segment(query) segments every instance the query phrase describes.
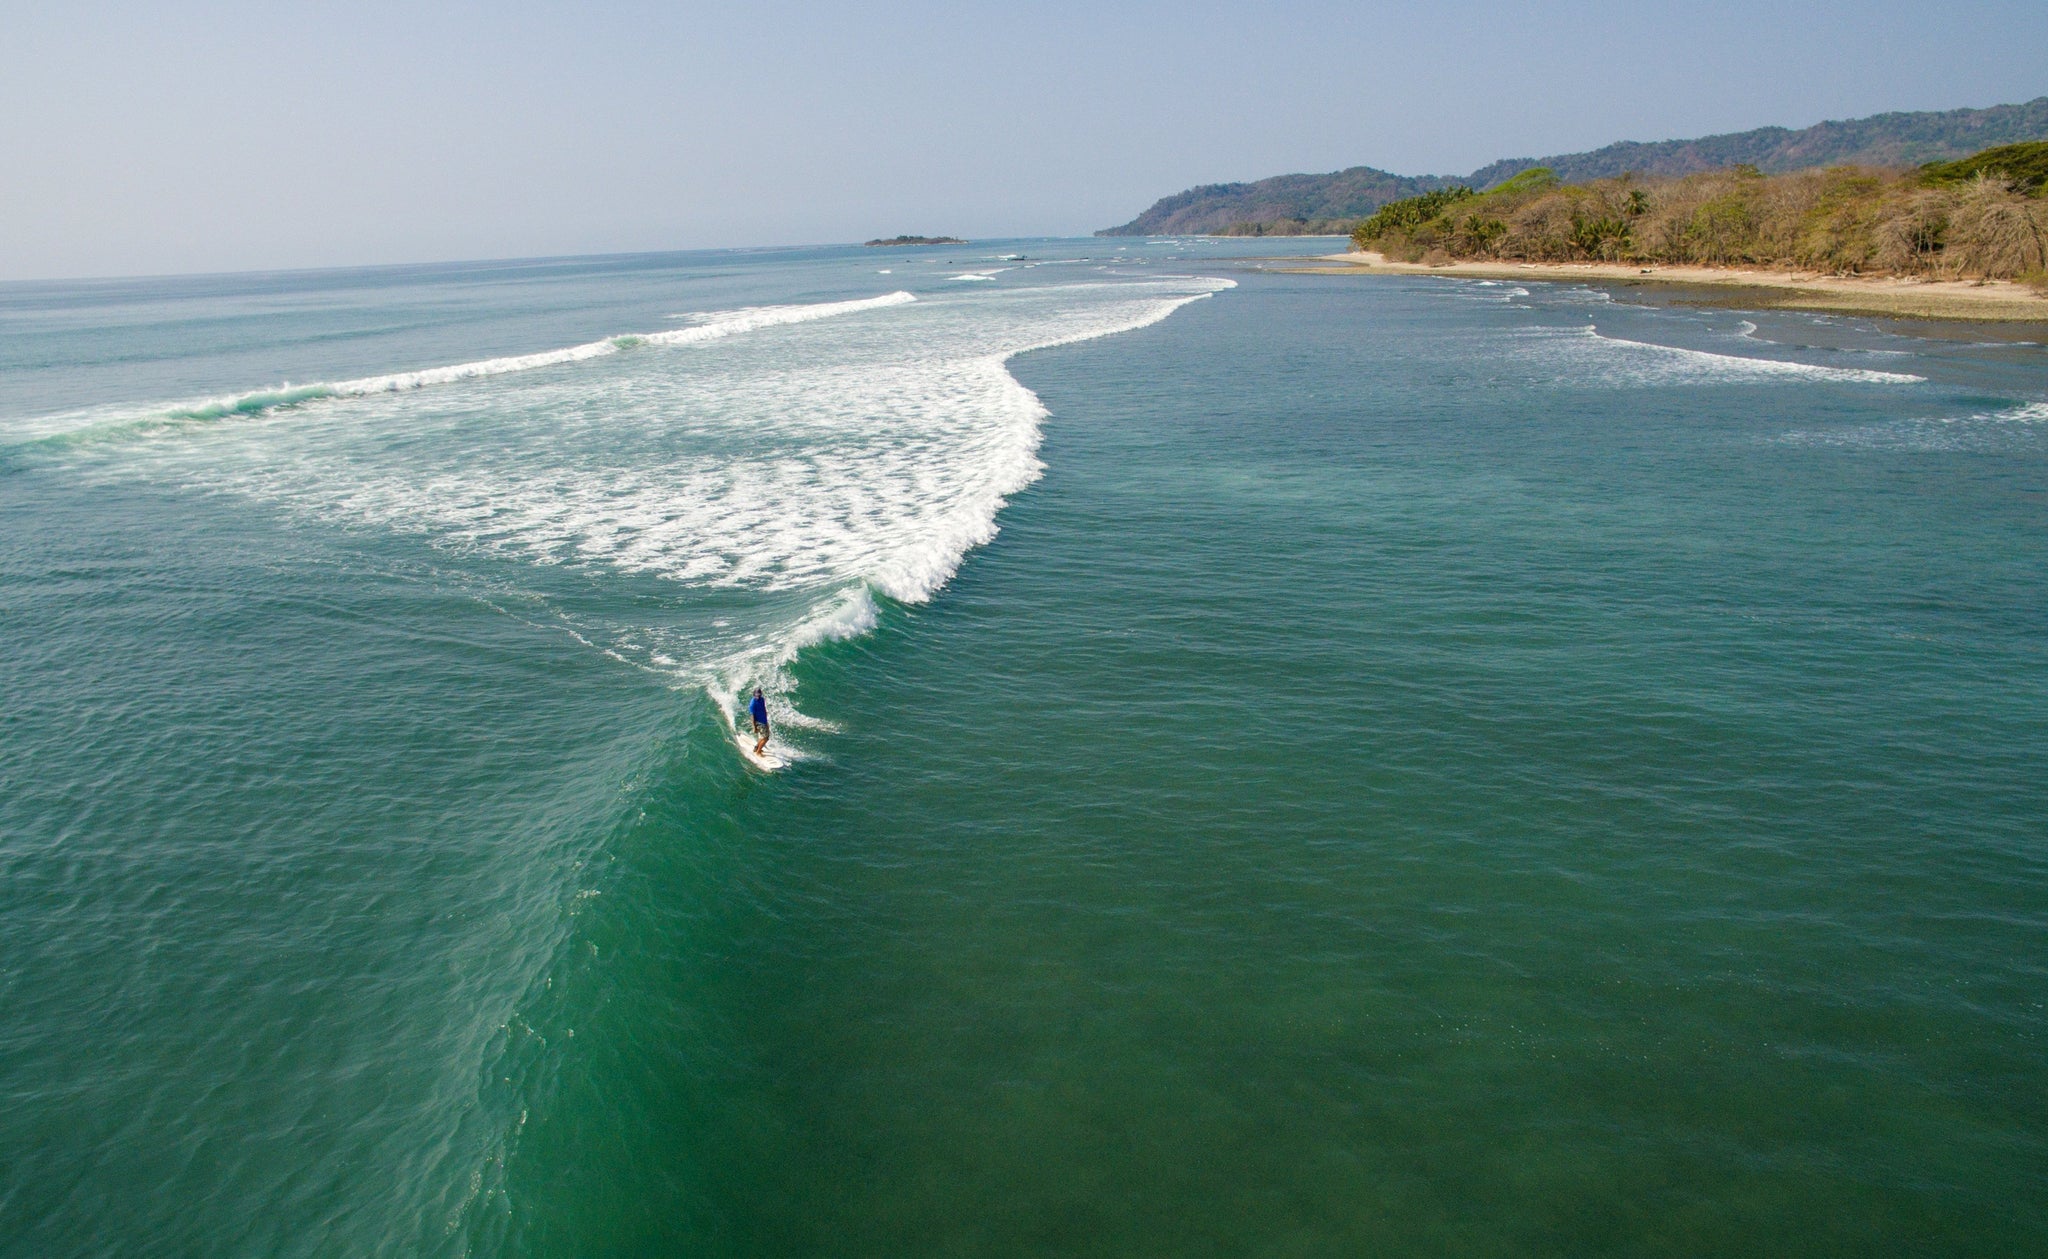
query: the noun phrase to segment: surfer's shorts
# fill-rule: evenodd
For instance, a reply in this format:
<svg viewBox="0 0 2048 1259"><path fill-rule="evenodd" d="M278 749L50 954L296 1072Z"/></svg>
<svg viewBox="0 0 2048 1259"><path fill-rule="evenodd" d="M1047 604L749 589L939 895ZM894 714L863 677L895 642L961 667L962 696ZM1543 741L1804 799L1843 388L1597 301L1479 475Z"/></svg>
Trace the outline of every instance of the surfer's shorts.
<svg viewBox="0 0 2048 1259"><path fill-rule="evenodd" d="M760 721L754 721L752 724L754 732L758 734L765 734L769 732L769 727L767 723Z"/></svg>

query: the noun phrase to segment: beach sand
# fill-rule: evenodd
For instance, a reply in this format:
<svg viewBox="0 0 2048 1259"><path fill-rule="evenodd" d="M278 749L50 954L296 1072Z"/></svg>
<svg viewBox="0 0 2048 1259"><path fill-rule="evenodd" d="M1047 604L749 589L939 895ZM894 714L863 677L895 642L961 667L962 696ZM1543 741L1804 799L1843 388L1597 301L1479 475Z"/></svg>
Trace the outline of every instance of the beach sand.
<svg viewBox="0 0 2048 1259"><path fill-rule="evenodd" d="M1853 277L1758 269L1580 263L1457 262L1435 265L1389 261L1377 252L1347 252L1301 259L1303 265L1285 268L1296 273L1429 275L1544 282L1588 282L1617 286L1695 287L1707 290L1698 300L1703 304L1730 304L1753 308L1781 308L1837 312L1886 317L2048 325L2048 297L2010 281L1935 281L1914 279Z"/></svg>

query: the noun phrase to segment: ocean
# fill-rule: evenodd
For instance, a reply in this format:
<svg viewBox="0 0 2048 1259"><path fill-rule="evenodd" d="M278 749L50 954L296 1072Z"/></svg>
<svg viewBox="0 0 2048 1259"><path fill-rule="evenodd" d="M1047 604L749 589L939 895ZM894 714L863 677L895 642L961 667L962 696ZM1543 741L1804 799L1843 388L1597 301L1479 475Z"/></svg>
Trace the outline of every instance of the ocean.
<svg viewBox="0 0 2048 1259"><path fill-rule="evenodd" d="M2048 347L1977 329L1720 308L1576 285L1288 274L1292 241L1032 240L930 248L787 249L0 286L0 1256L2021 1255L2048 1242ZM735 721L758 684L788 766L770 774L741 758Z"/></svg>

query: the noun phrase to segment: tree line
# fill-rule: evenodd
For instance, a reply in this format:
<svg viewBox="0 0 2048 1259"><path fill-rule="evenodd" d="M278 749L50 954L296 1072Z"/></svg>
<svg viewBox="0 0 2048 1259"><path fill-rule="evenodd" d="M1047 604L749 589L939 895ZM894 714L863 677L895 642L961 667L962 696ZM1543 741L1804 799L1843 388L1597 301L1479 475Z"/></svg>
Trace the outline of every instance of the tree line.
<svg viewBox="0 0 2048 1259"><path fill-rule="evenodd" d="M1527 170L1483 193L1462 185L1387 204L1352 230L1353 243L1397 260L1428 263L1481 259L1550 262L1574 261L1784 267L1829 273L2024 280L2048 290L2048 141L2003 146L1956 161L1905 171L1849 166L1766 175L1747 165L1679 177L1647 178L1630 175L1567 186L1542 167Z"/></svg>

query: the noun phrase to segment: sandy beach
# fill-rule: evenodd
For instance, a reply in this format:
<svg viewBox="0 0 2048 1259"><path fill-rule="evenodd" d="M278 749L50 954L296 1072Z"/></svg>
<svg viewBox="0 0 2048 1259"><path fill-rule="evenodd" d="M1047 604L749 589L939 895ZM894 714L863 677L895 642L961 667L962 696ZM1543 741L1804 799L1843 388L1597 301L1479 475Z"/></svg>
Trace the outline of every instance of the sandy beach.
<svg viewBox="0 0 2048 1259"><path fill-rule="evenodd" d="M1577 263L1460 262L1433 265L1389 261L1376 251L1322 254L1288 270L1300 273L1346 275L1403 274L1545 282L1596 282L1606 285L1643 286L1697 286L1729 291L1725 299L1752 307L1814 310L1897 318L2048 324L2048 297L2010 281L1933 281L1899 278L1868 278L1747 268Z"/></svg>

